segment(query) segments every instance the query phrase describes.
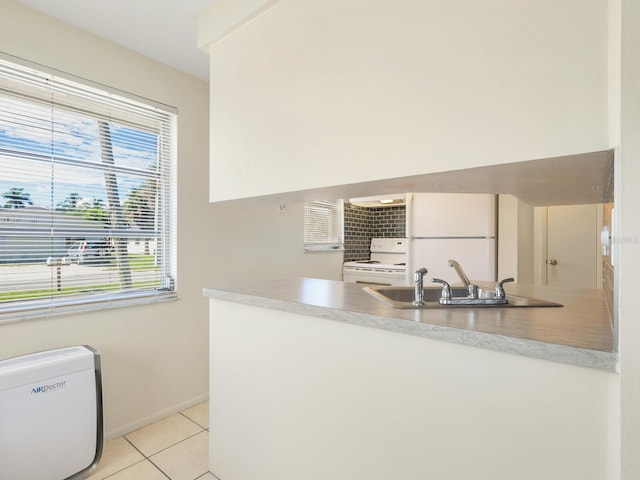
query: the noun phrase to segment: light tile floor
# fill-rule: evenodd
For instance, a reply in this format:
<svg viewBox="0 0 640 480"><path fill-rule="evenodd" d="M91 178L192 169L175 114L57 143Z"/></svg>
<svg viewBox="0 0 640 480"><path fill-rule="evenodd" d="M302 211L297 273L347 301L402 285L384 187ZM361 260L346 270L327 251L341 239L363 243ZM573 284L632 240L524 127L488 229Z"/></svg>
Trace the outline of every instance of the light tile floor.
<svg viewBox="0 0 640 480"><path fill-rule="evenodd" d="M87 480L218 480L208 470L209 403L205 402L144 427L127 435L115 439L105 443L102 459L96 471Z"/></svg>

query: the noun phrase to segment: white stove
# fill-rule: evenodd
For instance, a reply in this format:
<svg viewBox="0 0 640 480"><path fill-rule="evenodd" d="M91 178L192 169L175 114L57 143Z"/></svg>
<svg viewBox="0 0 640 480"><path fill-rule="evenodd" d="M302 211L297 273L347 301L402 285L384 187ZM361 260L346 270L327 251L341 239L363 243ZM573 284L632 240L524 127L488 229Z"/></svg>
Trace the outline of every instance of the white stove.
<svg viewBox="0 0 640 480"><path fill-rule="evenodd" d="M370 260L345 262L343 268L343 279L345 282L400 286L408 284L406 272L407 252L407 238L374 238L371 240L370 253L371 251Z"/></svg>

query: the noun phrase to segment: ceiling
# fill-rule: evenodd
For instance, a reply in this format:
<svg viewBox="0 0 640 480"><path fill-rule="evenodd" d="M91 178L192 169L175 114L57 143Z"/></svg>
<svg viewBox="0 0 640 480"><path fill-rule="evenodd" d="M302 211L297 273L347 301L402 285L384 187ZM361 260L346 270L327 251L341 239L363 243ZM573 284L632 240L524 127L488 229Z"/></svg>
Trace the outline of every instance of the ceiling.
<svg viewBox="0 0 640 480"><path fill-rule="evenodd" d="M197 48L197 15L216 0L110 0L106 1L86 0L17 0L18 2L124 47L207 81L209 77L209 56Z"/></svg>

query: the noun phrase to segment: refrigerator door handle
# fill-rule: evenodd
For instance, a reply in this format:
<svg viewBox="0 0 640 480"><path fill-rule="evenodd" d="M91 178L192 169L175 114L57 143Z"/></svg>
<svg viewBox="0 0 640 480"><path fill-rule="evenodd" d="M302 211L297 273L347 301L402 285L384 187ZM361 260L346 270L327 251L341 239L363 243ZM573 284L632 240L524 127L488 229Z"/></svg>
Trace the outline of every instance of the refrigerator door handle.
<svg viewBox="0 0 640 480"><path fill-rule="evenodd" d="M438 240L455 239L459 239L463 240L468 239L495 239L495 236L411 236L409 240Z"/></svg>

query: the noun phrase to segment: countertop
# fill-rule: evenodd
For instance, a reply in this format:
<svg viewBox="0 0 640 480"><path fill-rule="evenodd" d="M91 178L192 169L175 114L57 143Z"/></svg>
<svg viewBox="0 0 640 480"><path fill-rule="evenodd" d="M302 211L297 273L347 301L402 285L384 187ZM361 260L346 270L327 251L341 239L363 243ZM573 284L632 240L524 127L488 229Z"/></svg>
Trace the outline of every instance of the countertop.
<svg viewBox="0 0 640 480"><path fill-rule="evenodd" d="M328 280L305 278L292 278L234 287L204 289L204 295L210 298L278 310L445 341L608 371L615 371L617 363L611 322L601 290L566 288L516 284L505 284L506 294L538 298L563 304L563 307L517 308L473 307L410 309L395 309L364 291L362 285Z"/></svg>

